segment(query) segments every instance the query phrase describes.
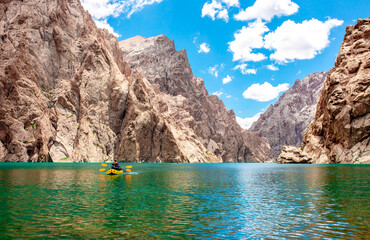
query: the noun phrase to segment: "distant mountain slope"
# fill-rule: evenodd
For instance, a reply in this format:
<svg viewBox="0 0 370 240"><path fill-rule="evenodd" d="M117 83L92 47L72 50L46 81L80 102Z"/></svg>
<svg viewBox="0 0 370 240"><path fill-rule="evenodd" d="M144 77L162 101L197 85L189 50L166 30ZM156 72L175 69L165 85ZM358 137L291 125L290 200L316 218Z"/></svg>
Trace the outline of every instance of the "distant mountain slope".
<svg viewBox="0 0 370 240"><path fill-rule="evenodd" d="M273 157L276 159L280 153L283 145L290 145L299 146L301 145L304 133L307 127L314 118L316 107L327 73L324 72L310 74L301 81L297 79L293 86L284 93L275 104L269 106L266 112L262 114L256 122L252 124L251 128L248 130L255 132L259 135L268 139L272 150Z"/></svg>
<svg viewBox="0 0 370 240"><path fill-rule="evenodd" d="M185 50L176 51L174 42L163 35L150 38L144 40L139 36L119 42L123 53L123 59L129 63L132 69L143 73L145 77L151 84L156 91L156 95L152 97L153 101L164 103L172 107L160 107L161 115L166 116L166 120L173 125L177 125L181 124L195 134L206 149L208 153L220 158L225 162L263 162L272 160L270 149L267 139L262 138L255 134L240 128L236 121L234 112L226 109L224 104L217 96L209 95L204 86L203 80L193 76L189 61ZM180 106L174 107L174 103L178 101L179 98L183 99Z"/></svg>

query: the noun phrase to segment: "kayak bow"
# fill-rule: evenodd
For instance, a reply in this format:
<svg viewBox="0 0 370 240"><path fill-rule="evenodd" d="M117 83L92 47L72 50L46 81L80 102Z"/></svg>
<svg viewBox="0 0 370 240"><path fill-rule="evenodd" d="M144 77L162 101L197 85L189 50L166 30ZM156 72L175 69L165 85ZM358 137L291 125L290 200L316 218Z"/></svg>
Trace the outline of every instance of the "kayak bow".
<svg viewBox="0 0 370 240"><path fill-rule="evenodd" d="M105 173L108 175L118 175L123 174L123 170L120 170L110 169Z"/></svg>

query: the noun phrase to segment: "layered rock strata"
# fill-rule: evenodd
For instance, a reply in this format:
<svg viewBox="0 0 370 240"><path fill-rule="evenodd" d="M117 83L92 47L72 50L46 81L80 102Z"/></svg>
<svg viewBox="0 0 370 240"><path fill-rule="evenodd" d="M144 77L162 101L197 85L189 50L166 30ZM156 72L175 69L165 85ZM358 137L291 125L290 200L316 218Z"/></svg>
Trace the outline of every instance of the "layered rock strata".
<svg viewBox="0 0 370 240"><path fill-rule="evenodd" d="M277 159L277 163L285 164L290 163L295 163L299 164L306 163L310 163L312 162L312 158L308 156L308 154L300 149L299 147L291 146L283 146L281 154L279 155Z"/></svg>
<svg viewBox="0 0 370 240"><path fill-rule="evenodd" d="M208 154L222 159L223 162L258 162L271 161L270 147L266 139L248 131L242 130L235 120L235 115L232 110L228 111L222 101L216 95L209 95L205 88L203 80L198 78L193 75L185 50L176 51L174 42L163 35L146 39L140 36L119 42L123 53L123 58L130 64L131 68L143 73L145 77L151 84L157 94L151 97L158 105L157 109L165 119L173 125L178 126L195 136L198 140L206 149ZM179 102L182 106L177 106Z"/></svg>
<svg viewBox="0 0 370 240"><path fill-rule="evenodd" d="M276 159L282 150L283 145L301 146L305 130L315 117L316 106L327 74L326 72L311 73L301 81L297 79L292 87L282 94L277 102L269 107L250 128L249 130L255 132L259 135L268 139L272 150L273 157Z"/></svg>
<svg viewBox="0 0 370 240"><path fill-rule="evenodd" d="M305 133L301 149L309 155L312 159L312 163L370 163L370 146L369 142L370 128L370 92L369 88L370 84L370 18L365 19L359 19L356 25L352 26L347 26L346 33L333 69L330 70L327 77L317 106L315 118Z"/></svg>
<svg viewBox="0 0 370 240"><path fill-rule="evenodd" d="M219 142L223 142L222 151L218 151L220 145L214 144L210 138L207 146L195 132L198 124L190 113L189 99L183 95L173 95L161 92L160 88L155 86L142 74L125 62L117 39L106 31L97 28L91 16L85 12L78 0L24 1L14 1L0 2L0 161L57 162L97 162L114 160L136 162L172 162L261 161L258 154L268 153L268 142L264 149L252 153L240 136L236 138L231 134L218 134ZM224 107L221 100L211 97L207 100L217 103L209 107ZM193 77L191 82L182 83L203 86L203 81ZM230 112L219 112L212 108L213 113L233 117ZM225 122L222 129L227 132L234 127ZM177 69L178 75L182 72L180 63ZM179 93L183 86L179 83ZM223 116L224 121L230 120Z"/></svg>

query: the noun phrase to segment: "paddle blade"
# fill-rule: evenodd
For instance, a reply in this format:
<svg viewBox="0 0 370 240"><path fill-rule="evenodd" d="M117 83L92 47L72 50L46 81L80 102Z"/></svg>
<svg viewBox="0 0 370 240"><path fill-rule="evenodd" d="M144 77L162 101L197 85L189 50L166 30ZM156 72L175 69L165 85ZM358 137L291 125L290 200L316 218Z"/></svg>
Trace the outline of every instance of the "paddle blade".
<svg viewBox="0 0 370 240"><path fill-rule="evenodd" d="M100 172L106 171L106 169L99 169L99 173Z"/></svg>
<svg viewBox="0 0 370 240"><path fill-rule="evenodd" d="M130 165L125 167L127 168L126 169L132 168L132 166Z"/></svg>
<svg viewBox="0 0 370 240"><path fill-rule="evenodd" d="M127 168L126 169L127 172L131 172L131 169Z"/></svg>
<svg viewBox="0 0 370 240"><path fill-rule="evenodd" d="M102 163L101 166L107 167L108 165L104 163Z"/></svg>

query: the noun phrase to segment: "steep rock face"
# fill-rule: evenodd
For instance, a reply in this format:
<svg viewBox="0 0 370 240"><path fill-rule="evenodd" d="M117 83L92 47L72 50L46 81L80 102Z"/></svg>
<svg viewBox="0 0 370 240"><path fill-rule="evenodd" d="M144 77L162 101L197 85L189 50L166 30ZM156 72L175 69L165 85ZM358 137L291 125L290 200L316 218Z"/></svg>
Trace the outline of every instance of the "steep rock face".
<svg viewBox="0 0 370 240"><path fill-rule="evenodd" d="M15 161L90 162L114 160L122 161L173 162L191 162L222 161L212 152L220 146L210 140L206 147L200 138L194 133L197 123L190 113L191 104L182 94L170 95L160 91L159 85L153 85L140 73L133 69L124 61L117 39L105 30L97 29L91 16L85 12L78 0L20 1L13 0L0 2L0 161ZM225 153L230 161L257 161L255 157L241 141L235 141L231 134L227 134L228 138L218 135L225 144L237 145L239 152ZM224 109L223 103L217 98L209 97L209 111L217 113L218 108ZM191 77L195 84L205 92L202 80ZM226 133L235 126L221 125ZM223 118L226 125L226 117L234 115L225 110ZM176 74L184 74L179 65ZM179 85L178 93L184 90L183 86ZM180 54L179 58L186 56Z"/></svg>
<svg viewBox="0 0 370 240"><path fill-rule="evenodd" d="M7 1L0 3L0 34L1 38L0 75L0 161L41 161L64 162L69 161L84 162L116 160L121 161L141 161L174 162L205 161L206 156L188 150L184 155L178 139L166 122L160 116L149 99L146 81L141 74L131 71L130 67L123 60L117 39L105 30L97 29L91 16L85 12L78 0L40 1Z"/></svg>
<svg viewBox="0 0 370 240"><path fill-rule="evenodd" d="M147 39L139 36L120 42L120 46L123 52L123 57L130 65L132 69L142 72L155 91L155 93L152 97L158 104L157 108L170 124L175 126L179 126L194 138L206 149L207 155L213 158L220 158L225 162L262 162L272 160L269 144L267 140L247 131L243 131L235 121L235 115L233 111L228 111L221 100L216 96L209 96L204 86L203 80L193 76L191 68L185 50L176 51L173 41L162 35ZM181 101L182 108L175 106Z"/></svg>
<svg viewBox="0 0 370 240"><path fill-rule="evenodd" d="M112 146L117 139L113 129L121 124L117 120L124 110L125 105L119 103L127 97L128 83L124 74L129 74L129 68L123 61L118 44L108 32L97 29L91 16L84 11L79 1L26 1L2 1L0 9L0 34L1 38L0 73L0 140L5 152L2 161L100 161L113 159L114 152Z"/></svg>
<svg viewBox="0 0 370 240"><path fill-rule="evenodd" d="M365 19L359 19L356 25L347 27L343 42L333 69L331 69L325 82L317 107L315 118L305 133L302 149L312 156L314 163L370 163L370 146L369 142L370 124L370 92L369 88L370 84L370 18Z"/></svg>
<svg viewBox="0 0 370 240"><path fill-rule="evenodd" d="M282 150L283 145L287 145L300 146L302 142L305 130L314 118L317 104L327 73L324 72L310 74L301 81L297 79L293 86L284 93L275 104L269 106L266 112L262 114L256 122L252 124L251 128L248 130L255 132L259 135L268 139L272 150L273 157L276 159Z"/></svg>

